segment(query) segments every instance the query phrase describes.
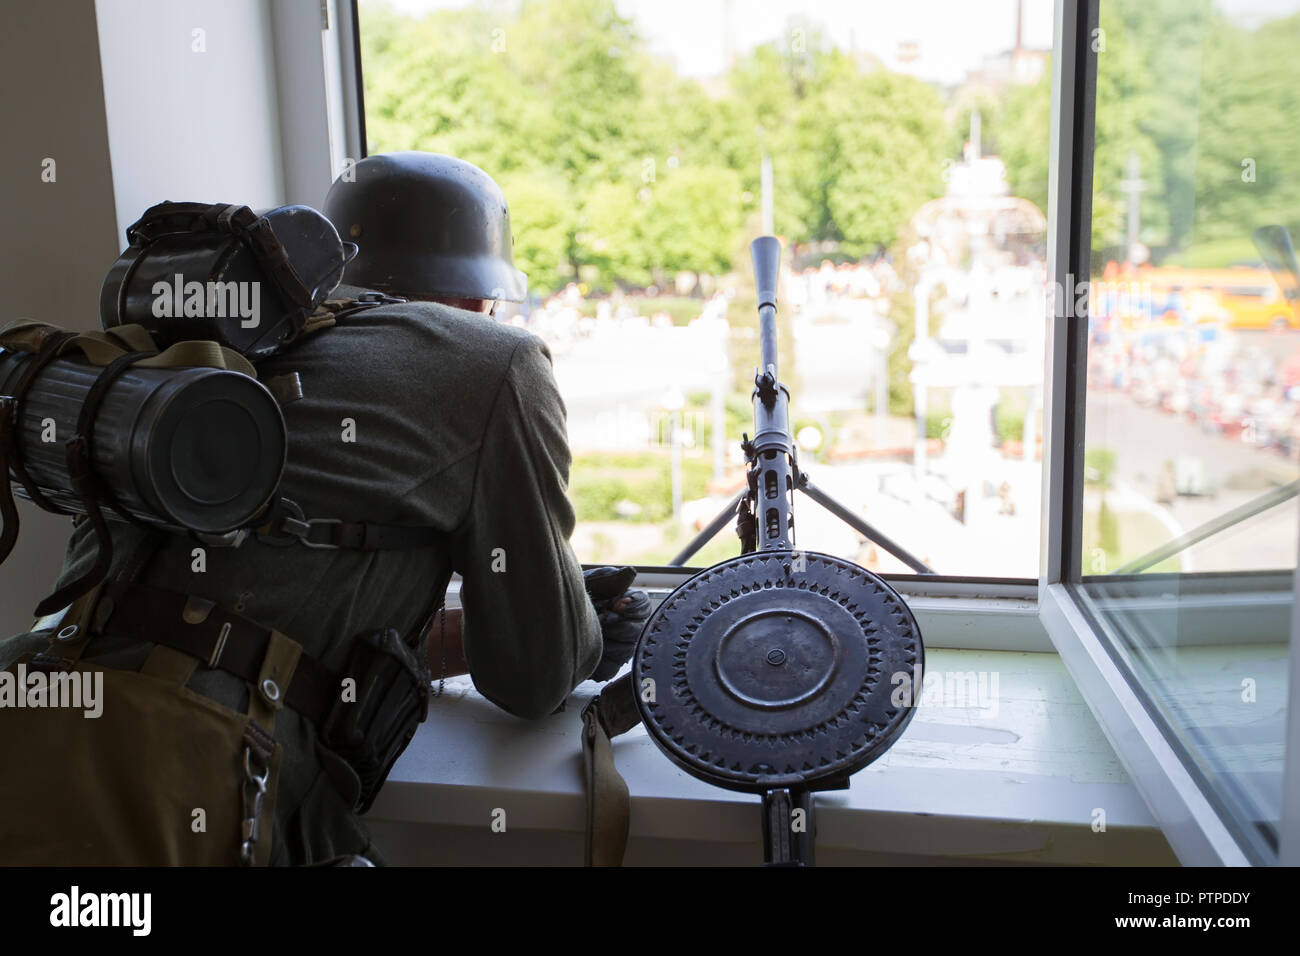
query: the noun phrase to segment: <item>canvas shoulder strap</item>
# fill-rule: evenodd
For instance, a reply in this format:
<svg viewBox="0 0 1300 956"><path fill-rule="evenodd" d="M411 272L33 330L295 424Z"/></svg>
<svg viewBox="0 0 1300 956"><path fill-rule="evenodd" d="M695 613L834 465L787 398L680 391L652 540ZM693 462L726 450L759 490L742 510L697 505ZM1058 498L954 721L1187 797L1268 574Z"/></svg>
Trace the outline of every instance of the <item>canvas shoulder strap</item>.
<svg viewBox="0 0 1300 956"><path fill-rule="evenodd" d="M582 742L586 799L585 860L586 866L621 866L629 833L630 797L627 785L614 763L611 739L633 728L640 720L632 672L604 687L600 694L590 700L582 712L583 728Z"/></svg>

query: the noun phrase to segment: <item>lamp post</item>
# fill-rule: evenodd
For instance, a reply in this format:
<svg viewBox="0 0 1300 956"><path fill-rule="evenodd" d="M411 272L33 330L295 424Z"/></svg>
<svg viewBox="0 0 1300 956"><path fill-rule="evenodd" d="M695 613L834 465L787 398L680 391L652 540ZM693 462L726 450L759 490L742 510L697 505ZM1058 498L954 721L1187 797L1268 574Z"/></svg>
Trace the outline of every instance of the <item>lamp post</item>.
<svg viewBox="0 0 1300 956"><path fill-rule="evenodd" d="M875 394L874 398L875 442L877 449L884 448L886 441L886 424L888 400L888 357L891 338L889 330L879 323L872 332L871 341L876 360L875 365ZM877 316L877 322L882 321Z"/></svg>
<svg viewBox="0 0 1300 956"><path fill-rule="evenodd" d="M720 352L715 355L713 366L711 404L713 473L715 482L722 482L725 475L726 453L725 449L726 435L725 391L728 385L730 367L725 355Z"/></svg>
<svg viewBox="0 0 1300 956"><path fill-rule="evenodd" d="M664 406L669 412L671 464L672 510L674 524L680 524L682 502L680 413L684 405L684 397L677 387L673 386L665 394L663 401Z"/></svg>

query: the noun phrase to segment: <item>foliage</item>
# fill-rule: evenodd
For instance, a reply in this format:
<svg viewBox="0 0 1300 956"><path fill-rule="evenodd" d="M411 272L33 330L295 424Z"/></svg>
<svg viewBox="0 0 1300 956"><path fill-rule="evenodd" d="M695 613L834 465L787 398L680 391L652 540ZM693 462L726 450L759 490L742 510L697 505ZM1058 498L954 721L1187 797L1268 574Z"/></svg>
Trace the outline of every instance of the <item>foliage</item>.
<svg viewBox="0 0 1300 956"><path fill-rule="evenodd" d="M1092 244L1094 258L1122 258L1127 226L1127 195L1121 187L1135 156L1144 188L1139 197L1140 241L1151 248L1156 263L1194 243L1223 255L1195 257L1198 265L1218 266L1240 261L1243 241L1256 226L1273 223L1300 226L1300 181L1291 173L1300 143L1300 125L1278 119L1300 116L1300 15L1268 22L1253 30L1232 23L1208 0L1116 0L1101 5L1101 35L1093 39L1098 63L1093 169ZM993 131L1012 191L1047 209L1048 157L1046 134L1050 118L1050 73L1036 85L1013 90L996 111Z"/></svg>
<svg viewBox="0 0 1300 956"><path fill-rule="evenodd" d="M1116 468L1117 456L1114 450L1106 447L1094 446L1086 449L1085 454L1085 481L1105 489L1111 487L1112 479Z"/></svg>
<svg viewBox="0 0 1300 956"><path fill-rule="evenodd" d="M1015 406L1005 402L1000 402L996 408L995 417L995 424L997 436L999 443L1010 441L1022 441L1024 437L1024 429L1026 414L1024 407Z"/></svg>
<svg viewBox="0 0 1300 956"><path fill-rule="evenodd" d="M1097 545L1106 555L1106 568L1111 569L1121 566L1120 559L1121 550L1120 541L1120 527L1118 517L1107 503L1103 494L1099 507L1097 517Z"/></svg>
<svg viewBox="0 0 1300 956"><path fill-rule="evenodd" d="M672 516L671 458L669 451L655 451L638 453L590 454L576 456L571 467L569 493L578 521L631 520L641 522L662 522ZM682 500L704 497L712 469L710 457L703 452L684 452L682 458ZM633 502L642 508L638 514L625 518L618 513L619 502Z"/></svg>
<svg viewBox="0 0 1300 956"><path fill-rule="evenodd" d="M941 439L946 441L949 436L952 420L952 412L945 409L927 410L926 419L926 437L932 439Z"/></svg>
<svg viewBox="0 0 1300 956"><path fill-rule="evenodd" d="M614 0L527 0L434 11L418 19L371 1L360 6L369 150L419 149L456 155L480 166L500 181L510 203L519 263L535 289L546 293L576 279L601 289L663 285L679 270L716 275L749 271L744 241L757 233L761 158L773 158L777 231L792 241L837 240L852 255L889 243L919 205L940 192L942 163L949 139L938 92L922 81L877 69L864 72L855 59L808 28L805 43L761 46L740 58L721 84L708 90L647 53L631 22L620 15Z"/></svg>

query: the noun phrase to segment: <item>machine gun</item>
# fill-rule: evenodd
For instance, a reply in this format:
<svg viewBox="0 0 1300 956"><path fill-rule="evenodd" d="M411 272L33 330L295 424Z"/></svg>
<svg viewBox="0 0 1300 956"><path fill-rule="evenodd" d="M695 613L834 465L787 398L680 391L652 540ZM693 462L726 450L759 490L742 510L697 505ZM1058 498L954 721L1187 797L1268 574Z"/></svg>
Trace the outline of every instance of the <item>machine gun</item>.
<svg viewBox="0 0 1300 956"><path fill-rule="evenodd" d="M767 236L756 239L751 245L756 281L760 324L761 368L756 372L753 397L755 426L754 438L743 435L742 448L749 467L747 488L739 494L668 563L673 566L683 566L735 516L743 553L766 548L793 547L793 490L798 490L920 574L935 574L932 568L814 484L807 473L800 470L789 424L789 392L778 379L776 300L780 262L780 243L775 237Z"/></svg>
<svg viewBox="0 0 1300 956"><path fill-rule="evenodd" d="M814 860L814 793L848 787L850 776L883 754L910 723L919 697L925 651L917 624L902 598L880 577L842 558L795 548L792 498L799 489L919 571L934 572L812 484L799 469L789 423L789 392L779 379L775 320L781 246L769 235L752 243L760 318L761 364L754 379L754 437L744 436L748 485L672 563L683 564L735 516L742 554L697 573L667 596L644 625L628 675L608 686L583 712L588 791L588 862L609 863L621 860L627 833L627 786L615 783L609 739L642 721L655 744L681 769L717 787L761 795L764 854L767 865L811 865Z"/></svg>

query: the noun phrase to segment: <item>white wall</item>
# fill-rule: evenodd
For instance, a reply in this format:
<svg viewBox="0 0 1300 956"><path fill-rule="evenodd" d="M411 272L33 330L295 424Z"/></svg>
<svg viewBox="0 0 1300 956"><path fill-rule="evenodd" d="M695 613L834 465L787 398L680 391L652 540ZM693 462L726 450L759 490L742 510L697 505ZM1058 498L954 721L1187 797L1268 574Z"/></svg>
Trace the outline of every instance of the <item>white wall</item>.
<svg viewBox="0 0 1300 956"><path fill-rule="evenodd" d="M148 207L163 200L241 203L256 208L280 205L285 196L271 10L269 0L95 0L119 234ZM315 0L289 0L296 6L316 6Z"/></svg>
<svg viewBox="0 0 1300 956"><path fill-rule="evenodd" d="M342 172L345 157L361 158L346 122L343 69L345 60L351 58L350 33L346 37L339 17L338 0L272 0L271 11L276 53L275 62L283 146L285 202L320 207L334 178ZM322 21L322 6L328 13ZM326 21L330 29L321 29Z"/></svg>
<svg viewBox="0 0 1300 956"><path fill-rule="evenodd" d="M329 0L330 31L321 32L320 0L59 0L6 11L0 24L0 119L8 133L0 157L7 227L0 231L0 325L17 318L33 318L72 328L98 327L98 292L105 273L125 243L124 231L147 207L162 201L238 202L257 209L293 202L320 204L350 139L341 128L337 75L326 84L325 69L337 70L347 38L340 36L337 1ZM19 502L24 522L18 546L0 571L0 636L24 630L31 624L30 609L51 589L62 558L69 522ZM55 182L41 181L42 161L55 159Z"/></svg>

